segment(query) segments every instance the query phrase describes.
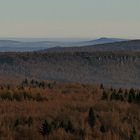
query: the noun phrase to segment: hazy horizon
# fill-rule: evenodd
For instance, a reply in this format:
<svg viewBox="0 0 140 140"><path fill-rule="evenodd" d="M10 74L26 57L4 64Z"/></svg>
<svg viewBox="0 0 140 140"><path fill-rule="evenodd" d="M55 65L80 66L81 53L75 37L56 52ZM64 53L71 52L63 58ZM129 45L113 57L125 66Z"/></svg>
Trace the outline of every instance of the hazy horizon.
<svg viewBox="0 0 140 140"><path fill-rule="evenodd" d="M138 30L140 26L140 15L139 17L140 9L140 0L123 0L125 1L119 0L108 0L104 1L98 0L70 0L72 1L64 0L26 0L22 1L16 0L9 1L5 0L0 0L1 4L0 5L0 37L5 38L65 38L95 38L104 37L119 38L138 39L140 36L140 30Z"/></svg>
<svg viewBox="0 0 140 140"><path fill-rule="evenodd" d="M119 39L122 40L120 39L125 40L134 40L130 38L118 38L104 37L90 38L64 38L60 37L48 38L36 38L28 37L24 38L10 37L0 37L0 40L6 40L4 41L9 40L16 41L27 42L31 42L46 41L50 41L54 42L52 41L57 42L74 42L72 43L77 42L91 41L95 41L99 39L117 39L115 40Z"/></svg>

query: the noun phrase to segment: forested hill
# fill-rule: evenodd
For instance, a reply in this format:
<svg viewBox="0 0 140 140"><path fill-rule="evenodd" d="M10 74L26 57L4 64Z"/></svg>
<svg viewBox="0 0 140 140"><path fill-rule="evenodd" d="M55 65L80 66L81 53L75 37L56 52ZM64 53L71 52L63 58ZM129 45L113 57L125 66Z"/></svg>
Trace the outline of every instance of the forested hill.
<svg viewBox="0 0 140 140"><path fill-rule="evenodd" d="M39 52L17 53L0 53L0 72L1 82L9 82L20 79L29 78L34 78L44 80L55 80L64 82L67 81L86 83L102 83L110 86L129 87L140 87L140 52L125 52L119 51L115 52L104 52L98 51L96 52L65 52L57 53Z"/></svg>

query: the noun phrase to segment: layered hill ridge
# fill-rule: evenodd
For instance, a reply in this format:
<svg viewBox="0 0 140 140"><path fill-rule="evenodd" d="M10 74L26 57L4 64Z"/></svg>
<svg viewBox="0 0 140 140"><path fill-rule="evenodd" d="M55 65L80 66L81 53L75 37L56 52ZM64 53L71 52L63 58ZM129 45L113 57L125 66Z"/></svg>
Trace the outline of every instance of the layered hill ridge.
<svg viewBox="0 0 140 140"><path fill-rule="evenodd" d="M111 43L100 44L87 46L77 47L71 47L67 48L63 47L57 47L46 49L47 52L85 52L100 51L140 51L140 40L132 40L128 41L124 41Z"/></svg>
<svg viewBox="0 0 140 140"><path fill-rule="evenodd" d="M101 38L97 39L88 41L66 41L62 40L64 41L46 40L48 39L44 40L40 40L32 41L34 40L29 41L29 39L25 41L24 39L24 41L20 40L16 41L12 40L0 40L0 52L14 52L14 51L18 52L35 51L42 50L55 47L58 46L65 47L69 47L73 46L77 47L82 46L87 46L91 45L107 43L116 42L124 41L124 39L110 38Z"/></svg>

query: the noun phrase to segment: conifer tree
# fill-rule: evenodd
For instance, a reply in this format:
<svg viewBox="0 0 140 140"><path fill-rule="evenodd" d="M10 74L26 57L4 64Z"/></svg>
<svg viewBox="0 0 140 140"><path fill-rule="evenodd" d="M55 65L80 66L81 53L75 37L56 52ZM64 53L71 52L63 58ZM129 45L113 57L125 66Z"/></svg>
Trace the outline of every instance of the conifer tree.
<svg viewBox="0 0 140 140"><path fill-rule="evenodd" d="M51 127L46 119L42 124L42 125L39 132L40 132L40 134L45 138L43 139L47 138L51 131Z"/></svg>
<svg viewBox="0 0 140 140"><path fill-rule="evenodd" d="M103 90L102 99L103 100L108 100L108 96L106 92L104 91Z"/></svg>
<svg viewBox="0 0 140 140"><path fill-rule="evenodd" d="M95 126L96 120L95 114L92 107L89 109L88 118L88 123L91 128L93 128Z"/></svg>

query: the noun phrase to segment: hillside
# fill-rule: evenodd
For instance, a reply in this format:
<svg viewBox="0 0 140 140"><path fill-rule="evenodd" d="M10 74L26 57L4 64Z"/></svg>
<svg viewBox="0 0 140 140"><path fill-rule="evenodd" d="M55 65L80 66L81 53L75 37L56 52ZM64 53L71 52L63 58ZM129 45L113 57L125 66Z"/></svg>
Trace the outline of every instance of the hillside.
<svg viewBox="0 0 140 140"><path fill-rule="evenodd" d="M18 80L26 77L29 78L34 78L44 80L55 80L65 82L65 81L69 82L96 83L103 83L108 86L131 87L139 87L140 79L140 52L103 52L71 52L55 53L41 52L19 53L0 53L0 72L1 82L10 82L14 79Z"/></svg>

